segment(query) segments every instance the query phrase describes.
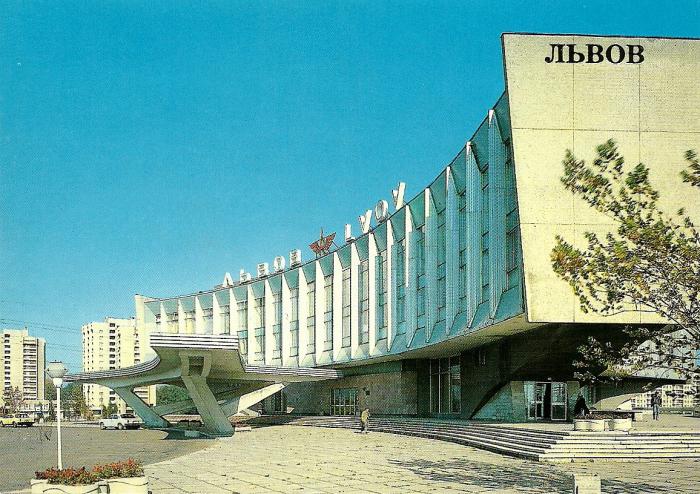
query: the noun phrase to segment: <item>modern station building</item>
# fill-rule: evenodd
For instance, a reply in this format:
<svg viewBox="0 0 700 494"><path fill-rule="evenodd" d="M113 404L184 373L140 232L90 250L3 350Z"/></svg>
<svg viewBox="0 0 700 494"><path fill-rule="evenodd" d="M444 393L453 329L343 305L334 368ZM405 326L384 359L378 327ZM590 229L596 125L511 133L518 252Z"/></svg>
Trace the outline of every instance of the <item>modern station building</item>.
<svg viewBox="0 0 700 494"><path fill-rule="evenodd" d="M700 219L700 203L679 179L686 149L700 149L700 97L696 77L700 64L699 40L558 35L504 34L502 38L505 88L447 167L437 167L434 181L404 197L403 183L361 219L360 233L324 255L302 262L299 251L291 251L289 266L277 258L271 271L262 263L252 277L245 272L235 283L228 277L214 289L171 297L136 296L136 325L150 334L187 337L236 336L241 363L279 374L285 369L331 369L338 377L290 384L264 401L266 410L310 414L353 414L366 405L376 414L387 414L513 421L569 419L580 385L573 377L576 349L588 336L619 334L624 325L663 324L656 315L634 310L609 317L581 311L570 287L553 273L549 256L558 233L574 243L584 243L584 232L606 233L614 228L610 220L567 192L560 181L566 149L580 158L592 159L596 146L613 137L630 165L642 161L650 167L652 183L661 190L661 205L670 212L684 206L692 217ZM614 395L641 392L649 380L631 380L616 388L585 388L590 403Z"/></svg>

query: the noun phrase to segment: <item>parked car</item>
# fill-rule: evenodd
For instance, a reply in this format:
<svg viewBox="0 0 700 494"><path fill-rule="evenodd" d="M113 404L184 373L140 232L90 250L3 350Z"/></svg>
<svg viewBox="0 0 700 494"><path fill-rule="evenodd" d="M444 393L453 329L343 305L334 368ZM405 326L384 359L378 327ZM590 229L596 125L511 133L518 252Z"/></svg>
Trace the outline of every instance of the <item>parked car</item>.
<svg viewBox="0 0 700 494"><path fill-rule="evenodd" d="M142 424L141 420L134 415L129 413L123 414L113 414L108 417L103 418L99 421L100 429L112 428L121 430L126 429L138 429Z"/></svg>
<svg viewBox="0 0 700 494"><path fill-rule="evenodd" d="M22 426L30 427L34 424L34 420L25 413L19 413L15 414L11 414L0 418L0 426L4 427L9 426L15 427Z"/></svg>

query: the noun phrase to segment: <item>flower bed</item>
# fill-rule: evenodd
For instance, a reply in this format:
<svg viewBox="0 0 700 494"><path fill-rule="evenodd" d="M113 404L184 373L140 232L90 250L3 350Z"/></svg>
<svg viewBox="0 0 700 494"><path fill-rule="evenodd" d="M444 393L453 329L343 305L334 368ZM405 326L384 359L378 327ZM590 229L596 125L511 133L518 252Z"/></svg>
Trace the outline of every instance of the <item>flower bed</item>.
<svg viewBox="0 0 700 494"><path fill-rule="evenodd" d="M131 459L124 461L94 466L90 471L84 467L78 468L68 468L61 470L51 468L41 472L36 472L35 478L32 482L32 494L38 494L46 492L57 493L62 492L68 494L85 494L103 492L107 492L111 494L148 494L147 482L141 462Z"/></svg>

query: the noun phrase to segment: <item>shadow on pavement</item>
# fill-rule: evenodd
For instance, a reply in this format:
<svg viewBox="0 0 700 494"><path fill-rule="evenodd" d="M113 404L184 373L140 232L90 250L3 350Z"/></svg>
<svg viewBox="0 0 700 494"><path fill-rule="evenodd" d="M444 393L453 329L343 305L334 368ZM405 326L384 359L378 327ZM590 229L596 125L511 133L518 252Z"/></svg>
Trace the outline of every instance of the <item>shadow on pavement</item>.
<svg viewBox="0 0 700 494"><path fill-rule="evenodd" d="M528 464L503 466L464 459L434 462L425 460L390 460L390 463L409 470L416 475L430 481L440 481L458 483L466 486L470 485L498 491L512 489L521 492L550 492L571 493L573 489L573 470L571 475L558 471L551 467L536 463ZM602 479L602 491L611 493L642 494L668 493L673 492L671 488L641 483L633 483Z"/></svg>

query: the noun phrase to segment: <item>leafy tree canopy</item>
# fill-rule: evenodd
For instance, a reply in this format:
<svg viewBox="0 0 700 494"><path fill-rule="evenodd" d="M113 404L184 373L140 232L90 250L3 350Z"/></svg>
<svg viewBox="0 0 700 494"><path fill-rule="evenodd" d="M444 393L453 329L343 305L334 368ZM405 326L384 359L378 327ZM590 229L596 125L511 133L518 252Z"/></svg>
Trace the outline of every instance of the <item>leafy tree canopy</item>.
<svg viewBox="0 0 700 494"><path fill-rule="evenodd" d="M566 189L612 220L615 230L603 236L590 232L585 232L586 248L578 248L561 236L557 236L551 259L554 271L570 284L584 312L592 311L608 315L634 310L657 313L671 324L626 328L627 342L622 346L590 337L588 344L579 348L582 358L573 364L579 368L578 378L589 382L597 380L600 370L616 368L634 372L644 369L671 369L686 377L697 370L697 352L700 347L700 232L683 208L672 215L660 209L658 203L660 195L651 183L649 170L642 162L625 172L625 161L613 139L596 147L596 156L591 164L576 158L571 151L566 151L562 181ZM687 167L681 174L682 181L700 189L700 164L695 151L686 151L685 156ZM700 195L694 196L690 187L687 191L691 201L699 201Z"/></svg>

